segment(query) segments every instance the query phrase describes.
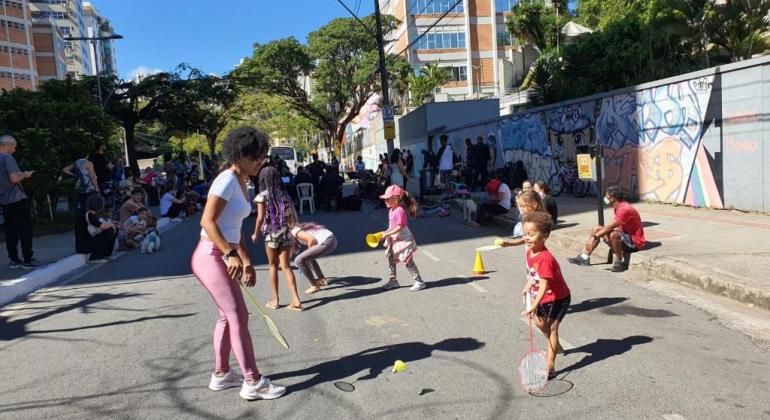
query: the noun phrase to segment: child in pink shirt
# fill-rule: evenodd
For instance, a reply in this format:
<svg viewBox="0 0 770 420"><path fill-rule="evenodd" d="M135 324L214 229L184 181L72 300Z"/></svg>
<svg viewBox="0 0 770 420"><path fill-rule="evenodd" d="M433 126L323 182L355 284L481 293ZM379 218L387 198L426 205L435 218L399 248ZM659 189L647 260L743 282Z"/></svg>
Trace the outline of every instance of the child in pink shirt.
<svg viewBox="0 0 770 420"><path fill-rule="evenodd" d="M389 229L380 233L385 242L386 254L388 259L390 272L389 281L382 287L387 290L401 287L396 277L396 264L402 261L413 278L414 282L410 290L416 291L424 289L426 285L422 280L418 269L413 259L417 246L413 236L407 225L407 212L404 207L408 209L413 218L417 212L417 203L412 196L397 185L391 185L380 198L384 201L386 206L389 210Z"/></svg>

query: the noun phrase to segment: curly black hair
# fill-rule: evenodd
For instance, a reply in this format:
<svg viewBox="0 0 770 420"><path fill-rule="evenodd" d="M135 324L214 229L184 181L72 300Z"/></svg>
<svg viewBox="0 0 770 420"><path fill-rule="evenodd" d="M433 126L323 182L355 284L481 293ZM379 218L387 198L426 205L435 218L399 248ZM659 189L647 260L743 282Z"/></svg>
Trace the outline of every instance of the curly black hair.
<svg viewBox="0 0 770 420"><path fill-rule="evenodd" d="M255 160L266 157L269 146L269 137L265 132L249 126L241 126L230 131L223 142L222 147L222 153L226 162L235 163L241 158L246 158Z"/></svg>
<svg viewBox="0 0 770 420"><path fill-rule="evenodd" d="M546 235L550 234L553 228L553 224L551 216L547 213L542 211L537 211L529 213L522 216L522 221L525 223L531 223L535 225L538 232L542 234Z"/></svg>

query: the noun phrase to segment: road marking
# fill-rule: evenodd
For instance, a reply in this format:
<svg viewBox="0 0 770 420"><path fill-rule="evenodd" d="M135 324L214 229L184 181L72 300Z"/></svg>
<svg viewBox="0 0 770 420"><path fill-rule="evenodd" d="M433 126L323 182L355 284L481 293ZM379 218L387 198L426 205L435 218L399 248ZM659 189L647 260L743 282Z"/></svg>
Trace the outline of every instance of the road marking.
<svg viewBox="0 0 770 420"><path fill-rule="evenodd" d="M486 293L489 292L485 288L471 280L471 281L467 282L466 284L473 288L478 292L482 293ZM458 278L469 279L470 277L466 275L460 274L457 275Z"/></svg>
<svg viewBox="0 0 770 420"><path fill-rule="evenodd" d="M427 256L434 261L437 262L441 261L440 259L429 251L422 249L424 250L421 250L423 254Z"/></svg>
<svg viewBox="0 0 770 420"><path fill-rule="evenodd" d="M661 416L666 420L685 420L687 419L683 416L678 414L669 414Z"/></svg>
<svg viewBox="0 0 770 420"><path fill-rule="evenodd" d="M577 347L566 340L565 340L560 334L559 341L565 351L570 350L575 348ZM529 322L525 317L519 316L516 317L521 320L524 324L529 325ZM533 327L537 332L536 327L533 322ZM669 420L677 420L677 418L673 418ZM678 420L684 420L684 418L682 418Z"/></svg>

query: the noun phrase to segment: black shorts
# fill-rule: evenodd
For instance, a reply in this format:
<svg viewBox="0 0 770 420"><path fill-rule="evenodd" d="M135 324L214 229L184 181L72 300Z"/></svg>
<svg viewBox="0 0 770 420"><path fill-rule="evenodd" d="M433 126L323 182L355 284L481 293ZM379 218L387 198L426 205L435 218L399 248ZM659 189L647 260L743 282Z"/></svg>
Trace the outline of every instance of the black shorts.
<svg viewBox="0 0 770 420"><path fill-rule="evenodd" d="M566 298L559 300L539 305L536 311L538 317L542 319L550 319L561 322L566 313L571 301L571 296L567 296Z"/></svg>

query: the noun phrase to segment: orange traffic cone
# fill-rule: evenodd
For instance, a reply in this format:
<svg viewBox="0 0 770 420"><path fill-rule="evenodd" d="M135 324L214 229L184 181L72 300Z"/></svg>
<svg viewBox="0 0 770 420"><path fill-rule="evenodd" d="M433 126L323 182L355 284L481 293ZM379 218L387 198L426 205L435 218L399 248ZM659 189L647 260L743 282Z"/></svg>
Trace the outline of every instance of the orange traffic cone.
<svg viewBox="0 0 770 420"><path fill-rule="evenodd" d="M485 274L486 272L485 268L484 267L481 255L481 253L477 251L476 253L473 271L474 274Z"/></svg>

